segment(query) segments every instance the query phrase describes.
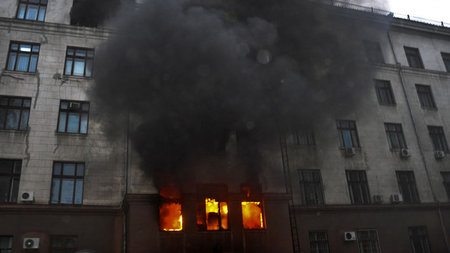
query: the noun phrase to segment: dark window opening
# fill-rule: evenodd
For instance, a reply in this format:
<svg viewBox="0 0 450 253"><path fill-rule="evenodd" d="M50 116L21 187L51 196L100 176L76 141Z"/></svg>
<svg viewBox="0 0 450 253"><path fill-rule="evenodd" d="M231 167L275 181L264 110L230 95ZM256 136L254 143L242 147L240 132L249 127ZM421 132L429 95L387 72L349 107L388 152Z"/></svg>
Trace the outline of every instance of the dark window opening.
<svg viewBox="0 0 450 253"><path fill-rule="evenodd" d="M378 101L380 105L395 105L396 103L394 95L389 81L381 80L375 80L376 93L377 95Z"/></svg>
<svg viewBox="0 0 450 253"><path fill-rule="evenodd" d="M450 72L450 53L441 53L442 58L447 72Z"/></svg>
<svg viewBox="0 0 450 253"><path fill-rule="evenodd" d="M378 42L370 41L364 41L363 43L367 58L370 63L379 64L383 64L384 62L384 60L380 45Z"/></svg>
<svg viewBox="0 0 450 253"><path fill-rule="evenodd" d="M0 238L0 253L12 253L13 245L13 236L5 236L1 235Z"/></svg>
<svg viewBox="0 0 450 253"><path fill-rule="evenodd" d="M366 175L366 172L361 170L347 170L346 173L347 180L349 189L350 197L352 204L370 204L371 202L370 194Z"/></svg>
<svg viewBox="0 0 450 253"><path fill-rule="evenodd" d="M302 205L324 205L323 189L321 175L319 170L299 170L300 189L300 193L302 200Z"/></svg>
<svg viewBox="0 0 450 253"><path fill-rule="evenodd" d="M431 87L427 85L422 85L416 84L416 88L421 106L422 108L427 109L436 109L436 105L432 94Z"/></svg>
<svg viewBox="0 0 450 253"><path fill-rule="evenodd" d="M20 0L19 3L17 13L17 19L21 19L37 21L44 21L47 5L47 0Z"/></svg>
<svg viewBox="0 0 450 253"><path fill-rule="evenodd" d="M52 184L51 197L50 204L82 204L83 196L83 189L85 168L84 163L66 162L54 162L53 169Z"/></svg>
<svg viewBox="0 0 450 253"><path fill-rule="evenodd" d="M347 120L337 120L337 128L339 133L340 141L340 146L344 148L359 147L360 147L360 145L355 121Z"/></svg>
<svg viewBox="0 0 450 253"><path fill-rule="evenodd" d="M300 146L315 146L316 144L314 134L313 132L301 132L297 130L293 132L293 143Z"/></svg>
<svg viewBox="0 0 450 253"><path fill-rule="evenodd" d="M51 236L51 240L50 247L51 245L50 253L75 253L77 249L77 237L75 236Z"/></svg>
<svg viewBox="0 0 450 253"><path fill-rule="evenodd" d="M410 227L408 228L409 236L411 244L412 252L415 253L429 253L431 252L428 235L427 230L425 226L418 226L414 227Z"/></svg>
<svg viewBox="0 0 450 253"><path fill-rule="evenodd" d="M403 133L401 124L391 123L385 123L385 129L390 149L394 150L403 148L407 148L406 142Z"/></svg>
<svg viewBox="0 0 450 253"><path fill-rule="evenodd" d="M16 203L18 194L19 186L21 171L21 160L16 160L0 159L0 203Z"/></svg>
<svg viewBox="0 0 450 253"><path fill-rule="evenodd" d="M422 68L423 70L424 66L420 55L419 49L418 48L414 48L408 47L405 46L404 48L407 60L410 67L418 68Z"/></svg>
<svg viewBox="0 0 450 253"><path fill-rule="evenodd" d="M94 49L77 48L73 47L68 47L67 49L66 56L64 76L65 75L82 76L87 77L91 77L92 75L94 53Z"/></svg>
<svg viewBox="0 0 450 253"><path fill-rule="evenodd" d="M7 70L27 72L36 72L39 54L40 49L40 45L36 43L17 42L13 41L10 44L7 62L6 63L6 68Z"/></svg>
<svg viewBox="0 0 450 253"><path fill-rule="evenodd" d="M407 203L420 203L420 200L415 180L414 173L411 171L396 171L397 179L400 192L402 194L404 202Z"/></svg>
<svg viewBox="0 0 450 253"><path fill-rule="evenodd" d="M87 134L88 128L89 106L90 108L89 102L74 101L70 101L62 100L60 104L58 127L57 131L63 133L74 133Z"/></svg>
<svg viewBox="0 0 450 253"><path fill-rule="evenodd" d="M357 237L359 252L362 253L377 253L381 252L380 249L377 231L373 229L368 229L370 230L358 230L357 233Z"/></svg>
<svg viewBox="0 0 450 253"><path fill-rule="evenodd" d="M311 231L309 232L310 252L313 253L329 253L330 251L329 249L328 236L326 231Z"/></svg>
<svg viewBox="0 0 450 253"><path fill-rule="evenodd" d="M435 151L443 151L447 153L449 153L449 150L443 127L439 126L428 126L429 135L430 135L433 145Z"/></svg>
<svg viewBox="0 0 450 253"><path fill-rule="evenodd" d="M450 201L450 172L441 172L442 178L443 178L443 182L447 195L447 196Z"/></svg>
<svg viewBox="0 0 450 253"><path fill-rule="evenodd" d="M0 96L0 129L9 130L19 130L23 131L27 130L30 111L31 102L31 98Z"/></svg>
<svg viewBox="0 0 450 253"><path fill-rule="evenodd" d="M90 27L96 27L102 25L106 20L114 15L121 4L121 0L108 0L102 1L80 0L74 0L70 13L71 19L71 25L85 26Z"/></svg>

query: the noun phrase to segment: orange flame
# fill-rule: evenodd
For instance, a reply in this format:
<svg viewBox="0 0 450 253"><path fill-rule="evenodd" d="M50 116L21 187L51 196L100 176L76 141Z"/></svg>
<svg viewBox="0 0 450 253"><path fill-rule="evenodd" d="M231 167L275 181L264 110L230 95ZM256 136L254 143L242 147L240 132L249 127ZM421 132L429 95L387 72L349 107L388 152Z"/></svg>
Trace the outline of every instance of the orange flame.
<svg viewBox="0 0 450 253"><path fill-rule="evenodd" d="M263 213L262 212L261 203L259 202L241 202L242 210L243 225L244 229L264 229Z"/></svg>
<svg viewBox="0 0 450 253"><path fill-rule="evenodd" d="M161 230L166 231L181 231L183 228L183 221L181 209L181 204L177 203L163 203L160 208L160 226Z"/></svg>
<svg viewBox="0 0 450 253"><path fill-rule="evenodd" d="M228 229L228 207L226 202L217 202L215 199L207 198L206 197L205 202L206 220L207 230L211 230Z"/></svg>

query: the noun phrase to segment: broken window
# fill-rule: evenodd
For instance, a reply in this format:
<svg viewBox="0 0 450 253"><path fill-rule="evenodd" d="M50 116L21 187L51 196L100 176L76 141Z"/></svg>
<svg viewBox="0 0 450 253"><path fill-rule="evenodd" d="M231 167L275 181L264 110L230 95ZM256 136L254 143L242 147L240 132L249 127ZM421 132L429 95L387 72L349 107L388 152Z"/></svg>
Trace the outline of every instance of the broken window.
<svg viewBox="0 0 450 253"><path fill-rule="evenodd" d="M436 109L436 105L432 94L431 87L428 85L424 85L416 84L416 88L420 103L423 109Z"/></svg>
<svg viewBox="0 0 450 253"><path fill-rule="evenodd" d="M388 140L389 145L391 150L397 150L403 148L407 148L405 139L403 133L401 124L393 123L385 123L385 129Z"/></svg>
<svg viewBox="0 0 450 253"><path fill-rule="evenodd" d="M63 133L75 133L86 134L88 129L89 104L89 102L74 101L70 101L62 100L60 104L60 107L58 123L58 132Z"/></svg>
<svg viewBox="0 0 450 253"><path fill-rule="evenodd" d="M300 190L302 201L302 205L324 205L323 191L321 175L319 170L299 170Z"/></svg>
<svg viewBox="0 0 450 253"><path fill-rule="evenodd" d="M393 92L391 86L390 82L385 80L375 80L376 93L377 95L378 101L380 105L394 105L396 104Z"/></svg>
<svg viewBox="0 0 450 253"><path fill-rule="evenodd" d="M424 66L418 48L414 48L408 47L405 46L404 48L407 60L410 67L418 68L422 68L423 70Z"/></svg>
<svg viewBox="0 0 450 253"><path fill-rule="evenodd" d="M355 121L349 120L337 120L337 128L339 133L340 141L340 146L343 148L360 147L359 140L357 132L356 125Z"/></svg>
<svg viewBox="0 0 450 253"><path fill-rule="evenodd" d="M328 236L326 231L310 231L309 234L310 248L310 252L313 253L330 253L328 241Z"/></svg>
<svg viewBox="0 0 450 253"><path fill-rule="evenodd" d="M50 204L82 204L83 193L84 173L84 163L60 162L55 162L53 166L52 187Z"/></svg>
<svg viewBox="0 0 450 253"><path fill-rule="evenodd" d="M350 197L352 204L370 204L371 200L369 190L366 174L366 172L362 170L347 170L346 173L348 185L349 189Z"/></svg>
<svg viewBox="0 0 450 253"><path fill-rule="evenodd" d="M363 42L367 58L370 63L379 64L383 64L384 62L384 60L380 46L381 45L377 42L371 41L365 41Z"/></svg>
<svg viewBox="0 0 450 253"><path fill-rule="evenodd" d="M61 236L57 235L59 236L51 236L50 249L50 253L63 253L61 252L68 253L75 253L77 249L77 237L75 236Z"/></svg>
<svg viewBox="0 0 450 253"><path fill-rule="evenodd" d="M6 69L6 70L29 72L36 72L37 65L40 48L40 44L35 43L16 42L14 41L10 43Z"/></svg>
<svg viewBox="0 0 450 253"><path fill-rule="evenodd" d="M263 212L262 202L256 201L245 201L241 202L242 211L243 227L245 229L264 229L264 225Z"/></svg>
<svg viewBox="0 0 450 253"><path fill-rule="evenodd" d="M428 128L429 134L432 140L434 149L436 151L443 151L447 153L449 153L449 150L443 127L439 126L428 126Z"/></svg>
<svg viewBox="0 0 450 253"><path fill-rule="evenodd" d="M357 233L357 238L359 250L360 253L379 253L380 251L377 230L373 229L368 229L370 230L358 230Z"/></svg>
<svg viewBox="0 0 450 253"><path fill-rule="evenodd" d="M427 230L425 226L417 226L415 227L410 227L408 228L411 245L412 248L414 253L429 253L431 252L428 235Z"/></svg>
<svg viewBox="0 0 450 253"><path fill-rule="evenodd" d="M226 185L199 185L198 188L199 200L197 204L197 223L199 230L229 230L228 215L228 205L226 201L227 189Z"/></svg>
<svg viewBox="0 0 450 253"><path fill-rule="evenodd" d="M21 171L21 161L19 160L0 159L0 203L13 203L17 202L17 198L18 194L19 186Z"/></svg>
<svg viewBox="0 0 450 253"><path fill-rule="evenodd" d="M163 202L160 207L160 213L159 211L160 219L160 229L164 231L181 231L183 228L183 224L182 211L181 204L177 202L172 202L166 201L168 202Z"/></svg>
<svg viewBox="0 0 450 253"><path fill-rule="evenodd" d="M442 52L441 54L445 67L447 72L450 72L450 53L446 53Z"/></svg>
<svg viewBox="0 0 450 253"><path fill-rule="evenodd" d="M419 195L418 193L414 175L413 171L396 171L397 179L400 192L402 194L404 202L407 203L419 203L420 201Z"/></svg>
<svg viewBox="0 0 450 253"><path fill-rule="evenodd" d="M31 103L31 99L29 98L0 96L0 129L11 130L27 130L30 110Z"/></svg>
<svg viewBox="0 0 450 253"><path fill-rule="evenodd" d="M64 74L65 75L81 76L90 77L92 76L93 62L94 54L94 50L92 49L68 47L66 53L65 69Z"/></svg>
<svg viewBox="0 0 450 253"><path fill-rule="evenodd" d="M20 0L18 7L17 14L17 18L20 19L30 20L37 21L44 21L47 5L47 0Z"/></svg>

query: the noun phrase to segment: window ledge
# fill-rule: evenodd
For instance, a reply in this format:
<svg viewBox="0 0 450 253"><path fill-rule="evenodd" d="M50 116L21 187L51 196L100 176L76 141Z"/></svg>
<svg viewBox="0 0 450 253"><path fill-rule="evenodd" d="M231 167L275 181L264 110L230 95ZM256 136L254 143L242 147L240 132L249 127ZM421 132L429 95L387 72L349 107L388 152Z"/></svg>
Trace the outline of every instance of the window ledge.
<svg viewBox="0 0 450 253"><path fill-rule="evenodd" d="M27 135L29 131L27 130L29 129L25 130L18 130L10 129L12 130L6 129L0 129L0 133L11 133L18 134Z"/></svg>
<svg viewBox="0 0 450 253"><path fill-rule="evenodd" d="M15 78L20 79L19 77L15 77L14 75L25 76L32 76L36 77L37 76L37 72L31 72L19 71L7 70L5 68L1 74L3 76L9 76Z"/></svg>
<svg viewBox="0 0 450 253"><path fill-rule="evenodd" d="M88 81L93 80L95 79L92 77L79 76L69 75L62 75L61 79L64 80L72 80L77 81L84 80Z"/></svg>
<svg viewBox="0 0 450 253"><path fill-rule="evenodd" d="M58 136L73 136L82 137L86 137L88 136L87 132L86 134L80 133L71 133L61 132L55 131L55 134Z"/></svg>

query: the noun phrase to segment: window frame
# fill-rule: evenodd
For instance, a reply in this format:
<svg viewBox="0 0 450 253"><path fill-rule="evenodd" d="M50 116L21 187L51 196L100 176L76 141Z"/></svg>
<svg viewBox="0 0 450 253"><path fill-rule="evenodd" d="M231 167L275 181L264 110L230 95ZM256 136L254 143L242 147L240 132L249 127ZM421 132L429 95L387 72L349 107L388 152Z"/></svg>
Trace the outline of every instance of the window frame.
<svg viewBox="0 0 450 253"><path fill-rule="evenodd" d="M63 100L62 100L60 100L59 110L58 115L58 119L56 132L58 133L65 134L77 134L86 135L88 134L89 124L89 120L90 102L88 101ZM68 121L70 112L71 113L77 113L79 121L78 126L78 131L76 132L68 132L69 120ZM82 113L87 114L86 123L86 132L84 133L81 132L82 118ZM61 117L61 113L66 113L64 131L59 131L60 129ZM70 109L70 104L72 103L78 103L80 104L80 108L78 110L74 110ZM82 110L84 104L85 104L89 105L87 111L83 111L83 108ZM67 103L67 109L62 109L62 105L63 103Z"/></svg>
<svg viewBox="0 0 450 253"><path fill-rule="evenodd" d="M76 47L72 46L67 46L66 51L64 67L63 74L64 76L81 77L89 78L93 78L94 61L95 55L95 49L93 48ZM84 63L84 66L83 75L74 75L74 70L75 66L74 61L76 59L82 59ZM71 70L70 74L66 74L66 70L68 59L69 58L73 59L72 60ZM91 58L92 62L90 73L90 77L86 75L87 66L87 62ZM76 53L77 50L82 50L86 51L86 53L85 57L77 56ZM69 50L73 50L73 54L71 57L69 54ZM92 51L92 57L89 57L88 54L89 51Z"/></svg>
<svg viewBox="0 0 450 253"><path fill-rule="evenodd" d="M448 154L450 152L445 134L445 132L442 126L436 126L428 125L427 127L433 146L434 151L442 151Z"/></svg>
<svg viewBox="0 0 450 253"><path fill-rule="evenodd" d="M308 238L309 242L310 250L311 253L329 253L330 251L328 233L328 231L324 230L311 230L313 231L308 231ZM318 239L318 234L320 234L325 235L326 239L327 240L324 240ZM324 247L326 243L326 250L324 251L322 251L320 246L322 243ZM313 244L315 244L319 247L313 247ZM314 236L311 235L316 235Z"/></svg>
<svg viewBox="0 0 450 253"><path fill-rule="evenodd" d="M70 238L75 239L75 243L77 247L78 237L77 235L51 235L50 237L49 248L49 252L52 253L55 249L57 252L61 252L61 250L64 250L64 252L71 253L71 252L75 253L77 251L78 247L72 248L60 247L54 248L53 245L53 240L59 238Z"/></svg>
<svg viewBox="0 0 450 253"><path fill-rule="evenodd" d="M5 110L4 120L4 124L0 126L0 130L4 130L9 131L7 130L16 131L28 131L28 128L30 116L31 103L32 99L28 97L6 96L4 96L0 95L0 110ZM8 120L8 111L10 110L18 110L20 111L16 129L12 129L6 128ZM9 105L11 99L21 99L21 106ZM22 126L23 114L25 110L28 114L28 116L26 120L26 124L25 129L22 129ZM2 105L1 100L6 99L6 105ZM26 108L25 101L29 101L29 106L27 107Z"/></svg>
<svg viewBox="0 0 450 253"><path fill-rule="evenodd" d="M83 205L84 189L85 184L86 166L84 162L66 161L54 161L53 163L51 183L50 196L49 204L54 205ZM72 199L72 203L61 203L61 196L63 186L62 181L65 179L73 179ZM64 175L64 164L75 164L74 171L74 176L68 175ZM82 182L82 186L80 200L81 198L81 203L75 203L77 188L77 182L81 180ZM55 185L54 182L55 179L58 179L59 183L59 187L58 191L57 202L53 202L54 197L53 195ZM78 166L82 164L83 166L83 176L77 176L78 172ZM59 175L55 175L55 168L58 163L61 165L60 170L61 170Z"/></svg>
<svg viewBox="0 0 450 253"><path fill-rule="evenodd" d="M437 110L437 108L433 93L430 85L416 84L415 83L416 90L420 104L422 109L433 110ZM432 105L428 105L429 102Z"/></svg>
<svg viewBox="0 0 450 253"><path fill-rule="evenodd" d="M406 139L405 139L401 123L384 123L388 144L391 150L399 150L404 148L408 148L407 146ZM398 146L394 146L393 140L396 139L398 144Z"/></svg>
<svg viewBox="0 0 450 253"><path fill-rule="evenodd" d="M324 191L323 187L323 183L320 170L310 169L300 169L298 170L300 189L301 201L302 199L301 205L308 206L320 206L325 204ZM307 196L307 186L313 186L315 198L311 201ZM305 180L305 173L312 173L311 176L312 180L310 181ZM316 176L316 181L315 179Z"/></svg>
<svg viewBox="0 0 450 253"><path fill-rule="evenodd" d="M16 19L23 20L34 21L41 22L45 22L45 18L47 13L48 1L49 0L39 0L39 2L37 3L30 2L30 0L19 0L18 3L16 13ZM29 5L36 5L38 8L36 19L28 19L26 18L29 7ZM25 4L24 18L19 18L19 12L21 4ZM39 20L39 14L41 13L41 9L42 7L45 8L42 20Z"/></svg>
<svg viewBox="0 0 450 253"><path fill-rule="evenodd" d="M414 244L417 243L415 240L419 240L420 245L427 247L421 249L426 251L420 251L426 253L431 253L431 246L428 234L427 227L425 226L411 226L413 227L408 227L408 233L410 241L412 252L416 252ZM425 244L424 241L423 241L425 238Z"/></svg>
<svg viewBox="0 0 450 253"><path fill-rule="evenodd" d="M228 186L224 184L197 184L197 198L196 209L197 215L196 220L197 230L201 232L208 232L227 231L231 231L230 218L228 192ZM215 200L218 204L218 209L219 219L218 223L219 229L208 229L207 226L206 204L205 202L207 198ZM225 230L222 226L221 203L225 203L228 209L226 215L227 223L227 227ZM201 221L203 223L198 223Z"/></svg>
<svg viewBox="0 0 450 253"><path fill-rule="evenodd" d="M378 231L375 229L358 229L356 232L357 237L356 235L358 245L358 249L359 253L381 253L380 243L379 242ZM365 252L361 245L361 244L365 242L369 242L370 245L376 247L376 251L375 252L371 250L369 251L371 252ZM359 238L363 237L361 235L361 233L363 233L366 232L368 233L368 240L363 240ZM372 236L371 233L374 232L375 236L375 237ZM374 242L373 238L374 239L376 240Z"/></svg>
<svg viewBox="0 0 450 253"><path fill-rule="evenodd" d="M340 146L340 148L361 148L356 124L356 121L352 120L336 120L337 129L339 134ZM350 132L350 136L351 146L346 146L345 136L344 135L344 131L348 131ZM347 124L347 126L343 126L343 124Z"/></svg>
<svg viewBox="0 0 450 253"><path fill-rule="evenodd" d="M382 105L390 106L394 106L396 105L396 101L392 88L391 82L387 80L383 80L375 79L375 88L378 101L379 104ZM383 93L386 96L382 96Z"/></svg>
<svg viewBox="0 0 450 253"><path fill-rule="evenodd" d="M356 205L367 205L371 204L371 196L367 178L367 175L365 170L346 170L346 176L348 187L351 203L351 204ZM358 193L359 197L360 197L358 202L355 198L355 193ZM353 180L351 175L349 174L354 174L353 177L357 176L358 180ZM354 192L355 187L357 187L358 192Z"/></svg>
<svg viewBox="0 0 450 253"><path fill-rule="evenodd" d="M424 66L419 49L419 48L410 47L404 46L405 57L406 57L408 64L409 67L416 68L424 69ZM413 61L409 59L412 57L418 57L416 58L418 65L419 66L412 66Z"/></svg>
<svg viewBox="0 0 450 253"><path fill-rule="evenodd" d="M441 51L441 55L444 65L444 66L446 70L446 72L450 72L450 53L442 52Z"/></svg>
<svg viewBox="0 0 450 253"><path fill-rule="evenodd" d="M10 41L10 43L8 49L7 61L6 62L5 70L9 71L13 71L25 73L36 73L37 71L38 66L39 62L39 56L41 48L41 47L40 43L30 42L14 41ZM21 70L17 70L17 66L19 53L22 53L28 55L27 70L25 71ZM10 59L11 55L13 52L17 55L16 56L13 69L8 69ZM32 56L37 56L36 59L36 68L34 71L30 71L30 66L31 66L30 62ZM30 52L26 52L20 51L21 45L29 45L31 49L31 51ZM33 52L33 47L35 46L39 47L38 48L38 52ZM13 44L17 44L17 50L13 50L12 48Z"/></svg>
<svg viewBox="0 0 450 253"><path fill-rule="evenodd" d="M0 248L0 252L7 251L13 252L14 244L14 236L12 235L0 235L0 239L7 238L8 238L11 240L9 241L11 246L10 248Z"/></svg>
<svg viewBox="0 0 450 253"><path fill-rule="evenodd" d="M403 170L401 171L396 171L396 176L399 190L402 195L404 203L411 204L416 204L421 202L419 193L417 188L417 184L415 178L414 171L407 171Z"/></svg>
<svg viewBox="0 0 450 253"><path fill-rule="evenodd" d="M11 162L11 164L10 173L0 173L0 177L4 177L9 178L8 200L4 201L0 198L0 204L6 204L17 203L18 199L21 174L22 174L22 160L16 159L0 159L0 161L5 162ZM16 196L14 196L14 192L17 192ZM19 172L16 172L17 167L19 170ZM13 188L17 186L16 190Z"/></svg>

